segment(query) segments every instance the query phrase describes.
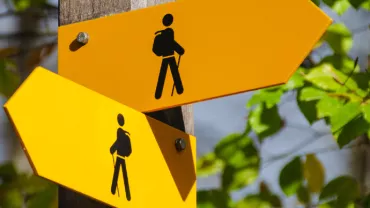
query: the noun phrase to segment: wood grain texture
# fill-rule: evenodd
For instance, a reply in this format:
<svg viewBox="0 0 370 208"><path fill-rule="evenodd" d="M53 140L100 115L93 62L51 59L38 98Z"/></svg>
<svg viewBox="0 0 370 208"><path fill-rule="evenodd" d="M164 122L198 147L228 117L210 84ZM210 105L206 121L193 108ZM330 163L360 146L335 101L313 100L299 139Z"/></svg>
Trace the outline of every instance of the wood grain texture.
<svg viewBox="0 0 370 208"><path fill-rule="evenodd" d="M92 0L59 0L59 26L97 18L118 13L129 11L174 1L172 0L106 0L102 1ZM168 124L189 134L194 135L193 105L184 105L186 106L177 107L170 109L149 113L147 115ZM80 208L84 207L93 208L99 208L110 207L95 200L60 186L58 191L59 196L58 200L59 208Z"/></svg>

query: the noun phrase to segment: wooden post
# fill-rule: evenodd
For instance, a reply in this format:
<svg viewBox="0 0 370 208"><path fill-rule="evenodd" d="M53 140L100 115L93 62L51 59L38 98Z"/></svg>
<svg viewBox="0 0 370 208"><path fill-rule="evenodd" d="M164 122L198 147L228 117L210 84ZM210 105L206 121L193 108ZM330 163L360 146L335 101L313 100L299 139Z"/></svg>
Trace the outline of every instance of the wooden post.
<svg viewBox="0 0 370 208"><path fill-rule="evenodd" d="M124 12L131 10L162 3L169 2L168 0L103 0L99 1L93 0L59 0L59 26L73 23L97 18L108 15ZM193 109L192 105L183 106L146 114L152 117L190 134L194 135ZM79 208L83 207L94 208L98 208L109 207L90 198L63 187L59 187L58 195L58 200L59 208ZM94 185L94 180L90 182Z"/></svg>

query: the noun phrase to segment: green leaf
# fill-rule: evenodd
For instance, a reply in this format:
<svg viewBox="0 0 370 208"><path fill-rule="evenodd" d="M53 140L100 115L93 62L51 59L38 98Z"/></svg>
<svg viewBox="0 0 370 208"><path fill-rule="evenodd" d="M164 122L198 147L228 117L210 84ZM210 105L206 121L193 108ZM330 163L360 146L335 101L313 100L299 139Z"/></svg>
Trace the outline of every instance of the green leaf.
<svg viewBox="0 0 370 208"><path fill-rule="evenodd" d="M370 124L365 120L363 116L359 116L351 121L344 125L342 129L334 135L337 139L338 145L339 145L341 149L342 147L358 137L368 132L370 128Z"/></svg>
<svg viewBox="0 0 370 208"><path fill-rule="evenodd" d="M356 84L359 88L365 92L367 92L369 90L369 86L370 78L369 74L365 73L354 73L351 78L356 82Z"/></svg>
<svg viewBox="0 0 370 208"><path fill-rule="evenodd" d="M235 207L236 208L270 208L272 207L270 203L262 198L259 194L252 194L254 195L249 195L247 196L243 199L238 202L237 203Z"/></svg>
<svg viewBox="0 0 370 208"><path fill-rule="evenodd" d="M23 197L21 193L21 192L16 189L9 189L11 190L6 190L6 192L4 194L0 195L1 198L0 203L0 207L8 208L22 208L23 204Z"/></svg>
<svg viewBox="0 0 370 208"><path fill-rule="evenodd" d="M333 72L333 66L330 64L325 63L317 66L316 67L311 69L309 73L305 76L305 79L310 82L314 85L324 90L330 90L335 91L341 88L342 86L341 84L336 81L333 77L334 73Z"/></svg>
<svg viewBox="0 0 370 208"><path fill-rule="evenodd" d="M351 92L354 91L357 95L346 94L347 98L356 100L356 96L360 101L367 93L359 87L356 81L348 75L340 71L335 69L330 63L324 63L314 68L305 76L306 80L310 82L314 85L324 90L336 91L340 93L345 94L346 90Z"/></svg>
<svg viewBox="0 0 370 208"><path fill-rule="evenodd" d="M7 162L9 163L5 163L1 165L0 166L0 179L5 183L7 183L13 181L17 176L17 172L15 168L15 167L12 162Z"/></svg>
<svg viewBox="0 0 370 208"><path fill-rule="evenodd" d="M38 6L43 3L45 3L46 0L12 0L14 4L16 10L19 11L23 11L27 9L31 6L33 5L34 6Z"/></svg>
<svg viewBox="0 0 370 208"><path fill-rule="evenodd" d="M328 96L324 96L318 101L316 105L317 111L317 117L320 119L325 117L329 117L336 113L343 105L343 102L342 102L335 98Z"/></svg>
<svg viewBox="0 0 370 208"><path fill-rule="evenodd" d="M301 74L301 73L303 69L299 68L288 81L284 86L283 84L283 89L286 90L293 90L304 86L304 78Z"/></svg>
<svg viewBox="0 0 370 208"><path fill-rule="evenodd" d="M210 208L229 207L229 205L231 202L231 200L229 195L227 192L219 190L202 190L197 192L197 208Z"/></svg>
<svg viewBox="0 0 370 208"><path fill-rule="evenodd" d="M347 1L349 0L337 0L332 7L332 10L336 12L337 14L341 16L342 15L351 7L351 4Z"/></svg>
<svg viewBox="0 0 370 208"><path fill-rule="evenodd" d="M370 123L370 103L367 103L361 106L361 112L363 113L364 117L366 120L366 121Z"/></svg>
<svg viewBox="0 0 370 208"><path fill-rule="evenodd" d="M326 63L327 63L331 64L334 68L344 73L348 74L352 72L354 70L354 72L360 72L360 68L358 64L354 69L355 62L354 60L347 55L345 54L334 54L330 56L327 56L320 61L319 65Z"/></svg>
<svg viewBox="0 0 370 208"><path fill-rule="evenodd" d="M316 193L320 192L324 184L325 176L325 170L322 164L314 154L309 154L307 155L306 156L306 160L304 166L304 175L308 183L308 187L311 193Z"/></svg>
<svg viewBox="0 0 370 208"><path fill-rule="evenodd" d="M33 175L31 175L31 176L27 178L27 180L22 182L23 191L28 194L33 194L41 191L52 185L54 185L55 184L39 176Z"/></svg>
<svg viewBox="0 0 370 208"><path fill-rule="evenodd" d="M220 172L223 167L223 161L216 157L216 155L214 152L210 152L197 159L197 176L199 177L212 175L216 173Z"/></svg>
<svg viewBox="0 0 370 208"><path fill-rule="evenodd" d="M334 202L335 204L334 208L335 207L344 207L348 206L350 202L360 197L360 189L359 185L355 179L349 176L341 176L334 179L327 184L323 189L319 197L319 201L334 197L338 200Z"/></svg>
<svg viewBox="0 0 370 208"><path fill-rule="evenodd" d="M230 191L238 190L245 187L246 186L252 184L258 178L259 170L258 172L259 166L255 165L251 165L246 167L238 168L235 167L231 165L227 164L222 175L222 186L223 190Z"/></svg>
<svg viewBox="0 0 370 208"><path fill-rule="evenodd" d="M280 99L283 93L283 90L279 89L273 91L266 89L260 90L255 93L248 102L247 104L247 108L248 108L261 103L266 103L267 108L270 108L280 102Z"/></svg>
<svg viewBox="0 0 370 208"><path fill-rule="evenodd" d="M315 5L320 6L320 0L312 0L312 1Z"/></svg>
<svg viewBox="0 0 370 208"><path fill-rule="evenodd" d="M253 130L258 136L260 141L274 134L279 131L283 124L279 114L277 106L275 106L271 108L266 108L266 105L262 104L260 104L253 110L250 113L248 120Z"/></svg>
<svg viewBox="0 0 370 208"><path fill-rule="evenodd" d="M279 183L281 188L285 194L286 196L290 196L296 193L301 185L303 181L303 175L301 159L298 157L296 157L292 160L281 170L279 178Z"/></svg>
<svg viewBox="0 0 370 208"><path fill-rule="evenodd" d="M301 112L305 117L308 122L312 125L318 119L317 116L317 111L316 106L318 101L317 100L307 101L303 101L300 99L302 92L302 90L305 88L302 88L297 91L296 101L297 99L297 104Z"/></svg>
<svg viewBox="0 0 370 208"><path fill-rule="evenodd" d="M260 160L257 149L254 146L252 139L245 134L239 134L235 133L228 136L224 138L216 145L215 150L215 156L223 161L225 165L224 170L222 174L222 186L224 190L233 190L241 188L254 182L258 178Z"/></svg>
<svg viewBox="0 0 370 208"><path fill-rule="evenodd" d="M370 11L370 1L366 0L368 1L366 1L362 4L361 5L360 7L363 9L368 10L366 11ZM370 25L369 26L370 28Z"/></svg>
<svg viewBox="0 0 370 208"><path fill-rule="evenodd" d="M365 3L369 3L369 1L367 0L349 0L350 4L355 8L357 9L361 7L360 6L364 5Z"/></svg>
<svg viewBox="0 0 370 208"><path fill-rule="evenodd" d="M349 122L356 117L361 113L361 109L360 107L361 103L354 102L351 102L347 103L343 106L339 108L338 109L330 118L331 125L331 129L333 133L334 133L340 129Z"/></svg>
<svg viewBox="0 0 370 208"><path fill-rule="evenodd" d="M314 87L304 87L303 89L302 87L299 97L299 99L303 101L308 101L317 100L322 98L326 96L326 92L321 90Z"/></svg>
<svg viewBox="0 0 370 208"><path fill-rule="evenodd" d="M310 198L310 194L307 188L302 184L298 189L297 194L298 199L301 203L305 204L309 203L311 199Z"/></svg>
<svg viewBox="0 0 370 208"><path fill-rule="evenodd" d="M8 98L9 97L10 97L17 88L20 82L20 77L12 71L11 71L6 68L6 63L5 59L0 59L0 95L2 95Z"/></svg>
<svg viewBox="0 0 370 208"><path fill-rule="evenodd" d="M30 208L50 207L55 203L55 200L57 200L57 185L51 184L53 185L50 185L46 188L40 192L39 192L31 197L27 202L27 207Z"/></svg>
<svg viewBox="0 0 370 208"><path fill-rule="evenodd" d="M217 145L215 147L215 153L216 157L226 162L231 160L237 154L238 154L237 150L242 150L246 149L249 151L242 154L248 156L256 156L258 153L256 149L254 148L252 140L246 134L234 133L233 133L221 139Z"/></svg>
<svg viewBox="0 0 370 208"><path fill-rule="evenodd" d="M329 45L334 51L334 53L339 54L347 54L352 47L353 43L353 41L351 33L346 26L342 23L335 23L328 27L327 31L326 32L322 37Z"/></svg>

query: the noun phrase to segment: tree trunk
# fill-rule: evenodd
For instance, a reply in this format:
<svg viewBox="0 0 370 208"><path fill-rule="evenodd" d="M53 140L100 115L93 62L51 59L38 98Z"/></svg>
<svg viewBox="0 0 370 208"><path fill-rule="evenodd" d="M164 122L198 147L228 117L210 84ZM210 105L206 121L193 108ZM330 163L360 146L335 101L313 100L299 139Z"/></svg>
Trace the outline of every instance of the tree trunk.
<svg viewBox="0 0 370 208"><path fill-rule="evenodd" d="M59 0L59 26L96 18L137 9L162 3L169 2L168 0L106 0L102 1L88 0ZM194 134L193 111L192 105L188 105L150 113L148 115L169 125L186 132L189 134ZM79 208L83 207L96 208L102 208L107 206L92 199L68 189L60 186L58 193L58 202L60 208Z"/></svg>

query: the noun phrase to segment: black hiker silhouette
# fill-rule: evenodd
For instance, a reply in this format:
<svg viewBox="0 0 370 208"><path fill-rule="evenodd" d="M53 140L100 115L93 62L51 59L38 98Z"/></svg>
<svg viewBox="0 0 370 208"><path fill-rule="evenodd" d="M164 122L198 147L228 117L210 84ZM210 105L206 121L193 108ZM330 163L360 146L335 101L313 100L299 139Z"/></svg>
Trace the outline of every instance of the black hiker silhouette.
<svg viewBox="0 0 370 208"><path fill-rule="evenodd" d="M131 199L128 177L127 172L125 158L123 157L127 157L130 156L131 152L132 152L130 139L129 137L130 133L126 131L121 128L118 128L117 133L117 138L113 145L111 147L109 152L113 155L117 150L117 154L116 161L114 167L114 171L111 188L111 192L114 196L117 188L118 190L118 196L119 194L119 189L117 183L119 172L120 167L122 167L122 171L124 182L125 188L126 198L129 202ZM118 114L117 118L118 122L118 123L121 127L125 124L124 118L122 114ZM113 161L114 163L114 158Z"/></svg>
<svg viewBox="0 0 370 208"><path fill-rule="evenodd" d="M155 97L156 99L160 99L162 94L168 66L170 67L171 73L174 81L174 85L178 94L182 94L184 90L183 87L178 68L179 66L181 55L183 55L185 51L174 39L174 31L169 27L173 21L173 17L171 14L167 14L163 17L162 24L168 28L158 31L157 30L152 50L157 56L161 56L163 57L159 75L157 84L156 88ZM179 54L179 62L177 63L174 55L174 51Z"/></svg>

